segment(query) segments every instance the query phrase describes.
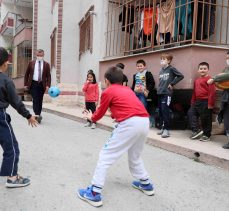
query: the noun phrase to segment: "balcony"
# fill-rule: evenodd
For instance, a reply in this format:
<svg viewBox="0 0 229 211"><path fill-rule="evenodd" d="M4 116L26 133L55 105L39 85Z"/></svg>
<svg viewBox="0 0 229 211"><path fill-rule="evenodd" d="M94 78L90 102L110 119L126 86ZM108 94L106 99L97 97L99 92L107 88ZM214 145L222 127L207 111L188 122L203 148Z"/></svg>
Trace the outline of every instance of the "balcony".
<svg viewBox="0 0 229 211"><path fill-rule="evenodd" d="M145 1L141 0L114 0L109 2L109 6L106 15L107 22L106 39L106 47L105 58L107 59L142 53L175 48L198 45L216 48L228 48L229 40L229 5L228 1L201 0L149 0Z"/></svg>
<svg viewBox="0 0 229 211"><path fill-rule="evenodd" d="M15 29L15 36L22 31L26 29L32 29L33 24L32 21L30 21L26 19L19 19L20 21L19 25L18 23Z"/></svg>
<svg viewBox="0 0 229 211"><path fill-rule="evenodd" d="M28 7L32 8L33 6L33 0L0 0L0 3L14 4L15 6Z"/></svg>
<svg viewBox="0 0 229 211"><path fill-rule="evenodd" d="M32 39L32 21L24 20L23 18L23 20L15 29L15 34L14 38L13 45L16 46L23 42L24 41L31 41Z"/></svg>
<svg viewBox="0 0 229 211"><path fill-rule="evenodd" d="M8 12L4 19L3 18L3 23L0 30L0 34L4 36L13 36L13 32L14 24L15 14Z"/></svg>

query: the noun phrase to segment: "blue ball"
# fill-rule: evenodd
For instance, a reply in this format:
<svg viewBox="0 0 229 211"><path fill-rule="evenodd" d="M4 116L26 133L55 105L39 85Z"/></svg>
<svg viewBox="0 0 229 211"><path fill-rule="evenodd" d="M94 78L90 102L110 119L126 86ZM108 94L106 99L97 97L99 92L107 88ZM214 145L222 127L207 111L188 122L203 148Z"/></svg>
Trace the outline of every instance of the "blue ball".
<svg viewBox="0 0 229 211"><path fill-rule="evenodd" d="M50 97L55 98L59 96L60 92L59 88L54 86L53 86L49 88L48 93Z"/></svg>

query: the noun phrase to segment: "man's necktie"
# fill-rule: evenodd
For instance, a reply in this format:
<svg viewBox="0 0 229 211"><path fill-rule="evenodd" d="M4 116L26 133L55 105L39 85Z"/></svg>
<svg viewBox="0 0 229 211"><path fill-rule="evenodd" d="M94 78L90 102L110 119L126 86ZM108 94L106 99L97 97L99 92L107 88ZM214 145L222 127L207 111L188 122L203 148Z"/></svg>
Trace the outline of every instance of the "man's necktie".
<svg viewBox="0 0 229 211"><path fill-rule="evenodd" d="M39 61L38 68L38 82L41 82L42 81L41 70L41 61Z"/></svg>

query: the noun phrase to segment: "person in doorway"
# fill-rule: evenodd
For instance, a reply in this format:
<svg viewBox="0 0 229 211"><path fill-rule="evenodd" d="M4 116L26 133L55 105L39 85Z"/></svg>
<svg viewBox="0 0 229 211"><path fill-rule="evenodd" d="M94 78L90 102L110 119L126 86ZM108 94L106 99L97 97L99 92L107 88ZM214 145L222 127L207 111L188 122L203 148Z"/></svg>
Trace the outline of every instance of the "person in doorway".
<svg viewBox="0 0 229 211"><path fill-rule="evenodd" d="M43 100L44 93L48 90L51 84L51 79L50 66L48 62L44 61L44 50L40 49L36 51L36 60L29 62L25 75L24 80L24 85L25 89L29 91L32 97L33 105L33 110L35 114L37 116L37 120L40 124L41 123L42 117L41 115Z"/></svg>
<svg viewBox="0 0 229 211"><path fill-rule="evenodd" d="M20 153L18 143L11 124L11 119L10 115L6 113L6 108L10 105L22 116L28 120L28 122L32 127L38 125L36 120L25 107L18 95L17 95L15 87L12 80L3 72L6 72L8 67L8 53L4 48L0 47L0 144L3 150L3 158L0 171L0 176L7 177L6 187L11 188L23 187L30 184L30 179L24 178L18 174L18 169L19 155Z"/></svg>

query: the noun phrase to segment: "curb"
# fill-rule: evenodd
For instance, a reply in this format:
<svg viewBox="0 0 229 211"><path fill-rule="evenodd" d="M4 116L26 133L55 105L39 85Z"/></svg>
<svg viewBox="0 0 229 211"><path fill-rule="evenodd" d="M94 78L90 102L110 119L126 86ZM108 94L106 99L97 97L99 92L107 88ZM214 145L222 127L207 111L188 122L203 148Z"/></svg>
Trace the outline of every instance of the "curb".
<svg viewBox="0 0 229 211"><path fill-rule="evenodd" d="M225 158L220 158L213 155L202 152L198 152L194 150L187 148L175 145L171 143L162 142L156 139L150 138L148 136L146 143L146 144L171 152L187 157L194 160L194 161L199 162L221 168L227 170L229 170L229 160L223 159ZM42 110L49 113L65 118L79 122L83 123L83 119L80 117L72 115L46 108L43 108ZM113 127L100 123L97 123L97 127L104 130L111 131L113 130ZM30 105L26 105L26 107L31 108L33 107Z"/></svg>

